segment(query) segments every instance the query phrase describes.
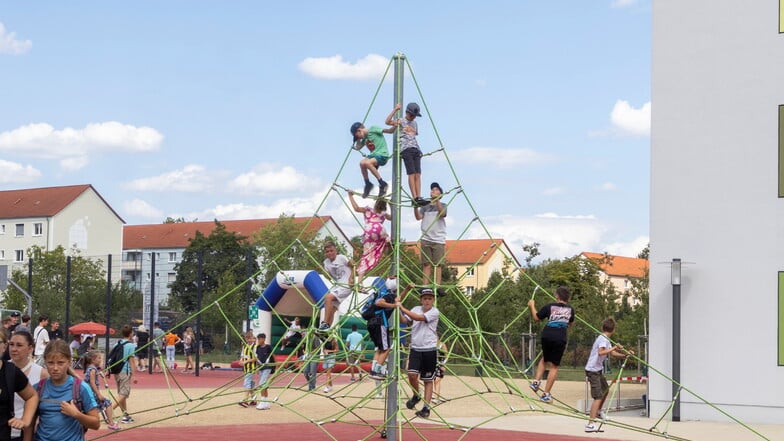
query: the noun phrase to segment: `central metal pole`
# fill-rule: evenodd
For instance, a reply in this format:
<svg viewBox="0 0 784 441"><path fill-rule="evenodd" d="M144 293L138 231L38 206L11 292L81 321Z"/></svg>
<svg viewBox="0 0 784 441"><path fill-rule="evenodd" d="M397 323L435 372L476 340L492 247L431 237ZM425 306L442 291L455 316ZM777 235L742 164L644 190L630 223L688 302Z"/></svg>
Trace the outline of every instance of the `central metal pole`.
<svg viewBox="0 0 784 441"><path fill-rule="evenodd" d="M673 317L672 346L672 392L674 400L672 411L672 421L680 421L680 394L679 392L681 379L680 366L681 342L681 258L673 258L671 266L672 276L673 304L672 313Z"/></svg>
<svg viewBox="0 0 784 441"><path fill-rule="evenodd" d="M387 366L388 378L386 408L385 414L387 423L386 428L392 430L386 430L387 440L396 441L398 436L397 410L398 394L398 383L397 379L399 374L398 363L400 356L400 330L399 315L396 310L393 316L394 329L392 347L387 360ZM391 198L392 232L391 237L393 253L390 274L398 275L399 263L401 182L400 177L400 154L398 129L393 133L392 152L392 173ZM402 103L403 91L403 78L405 55L397 52L394 56L394 95L393 104ZM401 292L404 284L403 280L399 279L398 292ZM402 118L402 112L398 111L396 118Z"/></svg>

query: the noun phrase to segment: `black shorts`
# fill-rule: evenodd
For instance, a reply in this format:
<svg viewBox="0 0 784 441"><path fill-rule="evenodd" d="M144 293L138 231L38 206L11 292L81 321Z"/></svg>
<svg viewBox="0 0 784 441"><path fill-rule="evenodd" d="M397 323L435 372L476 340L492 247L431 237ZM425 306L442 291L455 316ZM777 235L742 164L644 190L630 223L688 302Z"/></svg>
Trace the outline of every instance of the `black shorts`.
<svg viewBox="0 0 784 441"><path fill-rule="evenodd" d="M421 174L421 163L422 153L420 149L412 147L406 149L401 152L401 157L403 160L407 175L417 174Z"/></svg>
<svg viewBox="0 0 784 441"><path fill-rule="evenodd" d="M437 350L435 349L427 351L421 351L411 348L408 363L408 373L412 373L419 374L421 381L426 382L432 382L436 376L437 360Z"/></svg>
<svg viewBox="0 0 784 441"><path fill-rule="evenodd" d="M553 340L543 337L541 340L543 355L543 361L552 363L555 366L560 366L562 357L566 347L566 341L562 340Z"/></svg>
<svg viewBox="0 0 784 441"><path fill-rule="evenodd" d="M380 317L376 316L369 320L367 327L369 335L377 350L384 351L390 349L389 338L389 333L387 327L383 326L383 321Z"/></svg>

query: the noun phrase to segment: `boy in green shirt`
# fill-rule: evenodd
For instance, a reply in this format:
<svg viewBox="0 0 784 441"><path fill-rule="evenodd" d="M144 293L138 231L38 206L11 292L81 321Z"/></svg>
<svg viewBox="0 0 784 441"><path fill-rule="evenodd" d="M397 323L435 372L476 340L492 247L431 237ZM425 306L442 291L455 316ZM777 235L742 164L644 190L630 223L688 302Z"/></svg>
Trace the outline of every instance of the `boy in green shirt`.
<svg viewBox="0 0 784 441"><path fill-rule="evenodd" d="M383 129L374 125L367 129L361 122L355 122L350 129L354 143L352 147L356 150L360 150L363 146L367 147L370 152L367 156L360 161L360 167L364 183L363 198L367 198L374 185L369 180L368 170L378 180L379 186L379 197L383 197L388 188L388 184L382 178L377 168L385 165L390 157L384 137L384 133L391 133L396 129L393 127Z"/></svg>

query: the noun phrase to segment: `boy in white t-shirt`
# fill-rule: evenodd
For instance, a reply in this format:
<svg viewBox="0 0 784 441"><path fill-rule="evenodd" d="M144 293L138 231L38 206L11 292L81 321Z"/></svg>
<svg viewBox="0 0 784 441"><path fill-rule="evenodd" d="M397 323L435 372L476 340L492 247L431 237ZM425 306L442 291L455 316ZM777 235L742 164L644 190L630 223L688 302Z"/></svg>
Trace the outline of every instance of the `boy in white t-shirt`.
<svg viewBox="0 0 784 441"><path fill-rule="evenodd" d="M301 332L300 318L296 316L293 320L289 320L285 318L282 319L289 324L288 330L281 340L280 345L280 349L284 349L287 345L289 340L295 335Z"/></svg>
<svg viewBox="0 0 784 441"><path fill-rule="evenodd" d="M319 329L321 331L327 331L332 326L335 313L342 301L350 297L352 292L349 286L353 285L353 263L345 256L338 253L335 244L331 242L327 242L324 246L324 251L326 258L323 262L324 268L334 281L334 285L324 297L324 318Z"/></svg>
<svg viewBox="0 0 784 441"><path fill-rule="evenodd" d="M602 333L597 338L594 343L587 363L585 367L586 376L591 388L591 394L593 401L590 412L589 422L585 427L585 432L598 432L599 428L594 422L598 415L603 421L605 418L601 410L609 392L609 386L606 379L603 374L604 366L604 360L610 355L621 358L627 358L629 352L624 349L620 344L614 345L611 343L610 338L615 331L615 321L611 318L607 318L602 324Z"/></svg>

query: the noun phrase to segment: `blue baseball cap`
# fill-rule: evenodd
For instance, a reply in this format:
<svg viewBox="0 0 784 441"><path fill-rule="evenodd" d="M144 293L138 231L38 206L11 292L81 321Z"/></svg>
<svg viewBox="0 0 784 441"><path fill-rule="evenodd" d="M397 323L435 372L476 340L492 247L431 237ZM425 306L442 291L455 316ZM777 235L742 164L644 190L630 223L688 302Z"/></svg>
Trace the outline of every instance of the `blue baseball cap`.
<svg viewBox="0 0 784 441"><path fill-rule="evenodd" d="M414 102L412 102L408 104L406 108L406 112L418 117L421 117L420 108L418 104Z"/></svg>

